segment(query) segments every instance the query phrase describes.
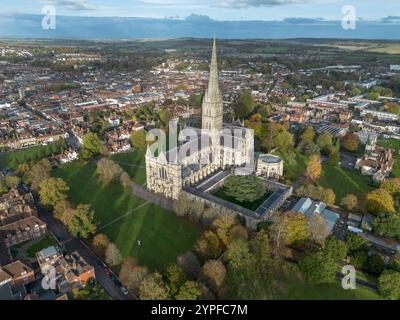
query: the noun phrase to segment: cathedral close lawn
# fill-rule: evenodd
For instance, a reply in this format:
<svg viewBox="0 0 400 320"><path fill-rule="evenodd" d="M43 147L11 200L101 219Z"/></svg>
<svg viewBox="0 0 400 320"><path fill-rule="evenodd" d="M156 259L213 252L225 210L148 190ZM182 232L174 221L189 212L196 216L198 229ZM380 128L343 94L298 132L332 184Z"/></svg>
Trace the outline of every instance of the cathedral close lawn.
<svg viewBox="0 0 400 320"><path fill-rule="evenodd" d="M95 173L96 167L92 164L77 161L61 167L55 171L55 176L62 178L70 185L68 196L71 202L75 204L90 204L95 213L95 218L100 227L130 212L132 213L102 230L118 247L124 256L133 256L139 264L145 265L154 270L159 270L169 262L174 262L177 256L191 249L201 233L200 229L183 219L177 217L172 213L152 204L146 204L136 211L137 207L144 204L146 201L134 195L129 187L125 189L118 184L105 184L98 180ZM142 242L138 247L138 240ZM144 170L137 167L137 170Z"/></svg>

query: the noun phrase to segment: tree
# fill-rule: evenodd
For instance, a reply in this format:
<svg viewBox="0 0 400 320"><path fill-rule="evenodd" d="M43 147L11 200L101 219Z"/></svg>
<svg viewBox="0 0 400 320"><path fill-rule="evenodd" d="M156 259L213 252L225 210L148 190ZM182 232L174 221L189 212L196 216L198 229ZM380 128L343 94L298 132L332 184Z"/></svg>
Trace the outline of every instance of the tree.
<svg viewBox="0 0 400 320"><path fill-rule="evenodd" d="M236 217L231 214L225 213L220 215L213 221L212 226L215 230L216 234L223 244L223 245L227 246L229 244L230 240L230 231L233 226L236 225L237 221L236 222Z"/></svg>
<svg viewBox="0 0 400 320"><path fill-rule="evenodd" d="M396 212L394 213L385 213L381 215L376 218L375 219L373 223L374 231L379 234L382 235L386 236L400 239L400 213Z"/></svg>
<svg viewBox="0 0 400 320"><path fill-rule="evenodd" d="M400 300L400 272L397 272L393 270L387 270L382 273L378 280L378 285L379 291L382 296L387 299L396 300Z"/></svg>
<svg viewBox="0 0 400 320"><path fill-rule="evenodd" d="M314 127L308 126L303 132L300 137L300 144L305 145L309 145L313 143L314 142L315 132L313 128Z"/></svg>
<svg viewBox="0 0 400 320"><path fill-rule="evenodd" d="M320 198L323 203L324 201L327 205L331 206L334 205L336 198L336 196L333 190L329 188L326 189L325 188L323 193L322 193Z"/></svg>
<svg viewBox="0 0 400 320"><path fill-rule="evenodd" d="M338 239L334 236L331 236L326 239L325 244L325 252L326 252L332 257L334 261L340 261L345 259L347 255L348 251L347 243L343 241Z"/></svg>
<svg viewBox="0 0 400 320"><path fill-rule="evenodd" d="M42 181L39 185L39 191L40 201L42 205L52 208L58 203L66 199L67 197L67 192L69 191L69 187L65 181L60 178L50 178Z"/></svg>
<svg viewBox="0 0 400 320"><path fill-rule="evenodd" d="M219 238L218 237L213 231L209 230L204 232L197 242L195 248L198 253L205 259L212 258L218 258L222 253L222 245Z"/></svg>
<svg viewBox="0 0 400 320"><path fill-rule="evenodd" d="M369 258L368 257L368 253L364 250L358 250L354 252L353 252L351 256L351 264L357 269L364 270L368 270L368 262Z"/></svg>
<svg viewBox="0 0 400 320"><path fill-rule="evenodd" d="M134 148L140 150L142 150L146 148L147 144L146 138L147 132L144 130L141 130L137 131L133 131L131 135L131 142Z"/></svg>
<svg viewBox="0 0 400 320"><path fill-rule="evenodd" d="M132 257L129 256L123 260L119 274L119 278L122 284L127 288L130 286L131 274L134 269L137 265L135 259Z"/></svg>
<svg viewBox="0 0 400 320"><path fill-rule="evenodd" d="M94 212L90 210L90 206L81 204L76 209L72 218L68 224L68 228L72 235L76 237L77 236L84 238L84 239L88 237L96 231L96 224L94 221Z"/></svg>
<svg viewBox="0 0 400 320"><path fill-rule="evenodd" d="M348 194L342 198L340 204L346 209L350 211L354 210L358 205L358 199L355 195L351 194Z"/></svg>
<svg viewBox="0 0 400 320"><path fill-rule="evenodd" d="M294 145L293 136L291 133L286 130L285 130L278 133L274 140L275 146L282 152L286 152L292 149Z"/></svg>
<svg viewBox="0 0 400 320"><path fill-rule="evenodd" d="M283 214L284 216L283 223L286 230L285 232L286 236L286 241L285 241L288 245L292 244L297 241L302 241L307 239L308 233L308 224L307 219L304 214L295 212L287 212Z"/></svg>
<svg viewBox="0 0 400 320"><path fill-rule="evenodd" d="M368 99L371 100L377 101L379 99L380 95L378 92L372 92L368 94Z"/></svg>
<svg viewBox="0 0 400 320"><path fill-rule="evenodd" d="M371 214L378 215L385 213L391 213L395 212L394 202L393 198L389 192L383 189L379 189L372 191L366 195L366 205L367 209Z"/></svg>
<svg viewBox="0 0 400 320"><path fill-rule="evenodd" d="M28 164L26 163L22 163L18 165L17 170L17 174L22 177L23 176L27 173L29 172L30 168Z"/></svg>
<svg viewBox="0 0 400 320"><path fill-rule="evenodd" d="M186 275L183 269L177 265L175 264L169 264L163 274L163 279L164 277L166 285L168 288L170 294L173 298L179 289L187 280Z"/></svg>
<svg viewBox="0 0 400 320"><path fill-rule="evenodd" d="M362 93L360 89L355 87L349 92L351 93L349 93L351 97L357 96L361 94Z"/></svg>
<svg viewBox="0 0 400 320"><path fill-rule="evenodd" d="M310 156L306 171L306 174L309 179L313 181L315 181L319 180L322 171L321 160L319 155L318 155L315 154Z"/></svg>
<svg viewBox="0 0 400 320"><path fill-rule="evenodd" d="M82 149L81 153L81 157L85 160L92 158L104 153L106 151L104 146L98 136L94 133L90 132L83 137Z"/></svg>
<svg viewBox="0 0 400 320"><path fill-rule="evenodd" d="M221 261L215 260L209 260L203 265L202 270L202 275L208 284L217 295L219 291L223 285L225 278L226 274L226 270L224 265Z"/></svg>
<svg viewBox="0 0 400 320"><path fill-rule="evenodd" d="M299 267L302 272L307 279L316 284L331 283L335 281L337 265L333 259L330 255L322 251L314 251L309 253L304 254L299 261Z"/></svg>
<svg viewBox="0 0 400 320"><path fill-rule="evenodd" d="M162 108L164 109L161 109L158 115L159 119L161 123L162 127L167 128L168 128L170 119L171 119L171 116L167 108Z"/></svg>
<svg viewBox="0 0 400 320"><path fill-rule="evenodd" d="M352 133L347 133L346 136L343 137L341 141L342 147L346 150L350 152L355 152L357 151L359 147L360 141L359 137L356 134Z"/></svg>
<svg viewBox="0 0 400 320"><path fill-rule="evenodd" d="M108 237L104 234L98 234L94 236L91 243L91 247L94 253L99 257L104 258L106 253L106 251L110 244L111 243Z"/></svg>
<svg viewBox="0 0 400 320"><path fill-rule="evenodd" d="M372 254L372 255L368 257L367 268L368 271L372 273L380 275L383 271L385 267L385 263L384 259L381 254L375 253Z"/></svg>
<svg viewBox="0 0 400 320"><path fill-rule="evenodd" d="M127 188L130 186L131 186L132 182L128 173L124 171L123 171L120 176L120 182L122 186L122 187Z"/></svg>
<svg viewBox="0 0 400 320"><path fill-rule="evenodd" d="M246 91L242 92L239 97L237 104L235 106L235 113L238 117L243 118L244 118L254 111L254 102L251 91Z"/></svg>
<svg viewBox="0 0 400 320"><path fill-rule="evenodd" d="M362 249L366 246L368 242L364 238L359 235L355 233L349 233L346 237L346 243L350 252L354 252Z"/></svg>
<svg viewBox="0 0 400 320"><path fill-rule="evenodd" d="M335 149L331 149L331 150L329 154L328 164L331 166L337 166L340 161L340 152Z"/></svg>
<svg viewBox="0 0 400 320"><path fill-rule="evenodd" d="M113 161L109 159L105 158L102 159L97 162L97 167L96 172L99 176L101 180L107 182L107 183L120 181L121 173L122 175L123 171L121 167Z"/></svg>
<svg viewBox="0 0 400 320"><path fill-rule="evenodd" d="M72 207L69 201L65 200L63 200L56 203L53 210L54 214L54 217L61 221L63 224L67 226L70 220L71 220L75 213L75 211Z"/></svg>
<svg viewBox="0 0 400 320"><path fill-rule="evenodd" d="M114 243L110 243L107 248L105 254L105 259L106 263L113 267L117 266L120 264L121 264L123 258L118 248Z"/></svg>
<svg viewBox="0 0 400 320"><path fill-rule="evenodd" d="M269 242L269 238L267 233L265 230L261 230L256 234L250 242L250 249L254 256L257 262L258 267L261 273L266 274L270 268L273 263L272 258L272 254Z"/></svg>
<svg viewBox="0 0 400 320"><path fill-rule="evenodd" d="M381 189L383 189L387 191L391 194L394 195L392 194L400 193L400 178L393 178L384 180L381 185Z"/></svg>
<svg viewBox="0 0 400 320"><path fill-rule="evenodd" d="M394 270L398 272L400 272L400 254L398 251L395 255L391 256L391 257L389 261L389 267Z"/></svg>
<svg viewBox="0 0 400 320"><path fill-rule="evenodd" d="M15 188L20 184L21 180L21 178L17 176L5 176L4 181L5 186L10 189L11 188Z"/></svg>
<svg viewBox="0 0 400 320"><path fill-rule="evenodd" d="M331 149L333 146L332 136L330 134L326 133L323 133L319 135L316 140L316 143L320 149L322 151L327 154Z"/></svg>
<svg viewBox="0 0 400 320"><path fill-rule="evenodd" d="M187 281L180 287L179 291L175 297L176 300L199 300L202 294L199 284L193 281Z"/></svg>
<svg viewBox="0 0 400 320"><path fill-rule="evenodd" d="M30 184L32 190L37 191L39 190L39 186L42 181L50 178L51 176L52 169L51 165L47 159L44 159L32 166L31 170L27 173L26 182Z"/></svg>
<svg viewBox="0 0 400 320"><path fill-rule="evenodd" d="M139 291L139 296L141 300L167 300L170 296L167 288L162 278L161 274L156 272L148 275L144 278L140 286Z"/></svg>
<svg viewBox="0 0 400 320"><path fill-rule="evenodd" d="M185 272L190 279L194 279L197 278L201 268L200 263L198 259L195 254L189 251L184 254L179 256L177 259L177 263Z"/></svg>
<svg viewBox="0 0 400 320"><path fill-rule="evenodd" d="M308 224L308 235L309 239L313 241L317 244L321 246L323 246L327 237L328 237L329 233L328 227L325 219L322 215L318 213L315 213L309 217Z"/></svg>
<svg viewBox="0 0 400 320"><path fill-rule="evenodd" d="M241 225L234 225L229 231L229 239L232 241L240 239L248 240L248 233L246 228Z"/></svg>
<svg viewBox="0 0 400 320"><path fill-rule="evenodd" d="M229 263L229 266L237 271L242 270L240 271L245 271L249 266L251 267L255 266L256 261L254 256L251 252L247 241L240 239L230 243L225 254L226 259Z"/></svg>
<svg viewBox="0 0 400 320"><path fill-rule="evenodd" d="M255 176L239 176L233 175L228 178L224 188L225 195L232 197L240 202L252 202L260 198L265 195L266 191L264 184L261 179Z"/></svg>

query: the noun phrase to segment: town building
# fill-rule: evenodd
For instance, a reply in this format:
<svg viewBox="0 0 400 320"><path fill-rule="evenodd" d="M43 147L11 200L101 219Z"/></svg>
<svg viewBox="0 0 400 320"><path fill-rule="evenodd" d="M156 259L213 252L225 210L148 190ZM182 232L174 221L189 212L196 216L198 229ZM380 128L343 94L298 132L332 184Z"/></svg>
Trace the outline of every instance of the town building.
<svg viewBox="0 0 400 320"><path fill-rule="evenodd" d="M302 213L308 218L315 214L319 214L325 219L326 223L329 233L332 233L337 221L340 217L339 214L327 208L327 205L324 203L319 201L315 201L309 198L305 197L299 200L290 211Z"/></svg>
<svg viewBox="0 0 400 320"><path fill-rule="evenodd" d="M279 179L283 174L283 160L279 157L274 155L268 154L263 154L258 156L256 168L256 175L261 177Z"/></svg>
<svg viewBox="0 0 400 320"><path fill-rule="evenodd" d="M372 176L374 182L378 183L382 182L385 178L389 176L393 168L394 163L393 154L393 150L380 147L376 146L374 143L366 144L365 152L363 156L357 159L355 166L355 168L360 170L362 175Z"/></svg>
<svg viewBox="0 0 400 320"><path fill-rule="evenodd" d="M68 292L73 288L81 288L89 281L95 279L95 272L93 266L89 265L79 253L75 251L69 254L64 255L59 248L55 246L52 246L35 253L40 267L41 272L45 275L53 276L54 284L50 281L49 285L54 285L55 289L62 293Z"/></svg>

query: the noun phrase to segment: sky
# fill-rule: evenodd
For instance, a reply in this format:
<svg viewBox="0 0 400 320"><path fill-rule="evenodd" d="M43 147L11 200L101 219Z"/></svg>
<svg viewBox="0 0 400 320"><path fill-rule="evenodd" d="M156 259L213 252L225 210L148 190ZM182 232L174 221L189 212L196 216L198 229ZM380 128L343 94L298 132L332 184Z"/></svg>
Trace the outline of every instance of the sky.
<svg viewBox="0 0 400 320"><path fill-rule="evenodd" d="M167 18L173 17L183 19L192 14L206 15L215 20L281 20L292 17L321 18L329 20L339 20L342 16L342 6L353 5L358 19L371 20L378 20L388 16L400 16L400 0L394 0L263 0L0 0L1 11L0 15L25 14L40 14L44 5L53 5L58 15L87 16L97 16L102 17L109 16L132 17Z"/></svg>

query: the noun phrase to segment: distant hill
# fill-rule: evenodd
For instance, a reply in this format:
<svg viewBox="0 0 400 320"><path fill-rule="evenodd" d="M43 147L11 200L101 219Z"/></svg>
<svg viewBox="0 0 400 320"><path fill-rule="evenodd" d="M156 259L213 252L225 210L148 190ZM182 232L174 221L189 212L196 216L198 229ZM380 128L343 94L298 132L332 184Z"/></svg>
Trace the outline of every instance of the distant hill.
<svg viewBox="0 0 400 320"><path fill-rule="evenodd" d="M0 16L0 37L27 38L55 38L78 39L133 39L156 38L172 38L191 37L208 38L215 34L220 38L233 39L276 39L299 38L332 38L355 39L400 40L400 21L391 19L372 22L359 21L356 30L346 30L342 29L340 21L327 21L320 19L291 18L281 21L215 21L206 16L192 15L185 20L140 18L103 17L57 16L57 30L43 30L41 26L42 15L14 15L12 16Z"/></svg>

